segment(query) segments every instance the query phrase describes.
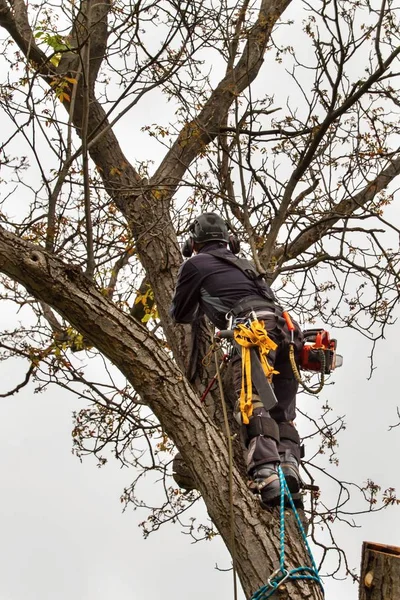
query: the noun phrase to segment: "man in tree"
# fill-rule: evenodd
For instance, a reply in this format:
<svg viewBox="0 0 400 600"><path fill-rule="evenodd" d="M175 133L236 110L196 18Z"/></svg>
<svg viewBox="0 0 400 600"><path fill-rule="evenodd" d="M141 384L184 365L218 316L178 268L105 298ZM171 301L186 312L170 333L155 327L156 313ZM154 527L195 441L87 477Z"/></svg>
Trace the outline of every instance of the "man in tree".
<svg viewBox="0 0 400 600"><path fill-rule="evenodd" d="M235 410L244 426L244 437L247 449L247 471L260 493L263 506L274 506L280 502L280 487L277 467L281 463L288 486L300 506L300 479L299 475L300 449L299 435L293 423L295 418L296 396L298 386L289 359L289 333L281 308L277 303L270 287L259 275L251 262L234 256L239 252L239 241L229 230L227 223L215 213L203 213L189 227L191 234L184 244L182 254L190 259L181 264L170 314L178 323L189 323L204 313L217 328L226 329L228 319L232 318L234 324L251 318L264 321L265 328L274 344L268 355L269 364L276 369L273 379L274 390L278 403L268 412L260 399L260 391L253 381L252 406L248 418L244 419L239 409ZM239 396L242 385L242 371L241 358L238 353L233 359L233 378L235 389ZM295 323L294 339L296 359L298 359L302 344L302 333Z"/></svg>

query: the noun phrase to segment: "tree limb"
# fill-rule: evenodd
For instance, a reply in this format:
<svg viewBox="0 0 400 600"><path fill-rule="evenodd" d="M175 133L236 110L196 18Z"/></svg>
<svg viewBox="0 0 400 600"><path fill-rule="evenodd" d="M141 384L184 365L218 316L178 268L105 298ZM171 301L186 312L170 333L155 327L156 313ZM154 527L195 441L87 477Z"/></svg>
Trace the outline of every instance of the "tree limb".
<svg viewBox="0 0 400 600"><path fill-rule="evenodd" d="M229 459L224 437L209 417L175 363L148 330L108 301L78 267L63 262L40 247L25 241L0 227L0 270L20 283L38 299L52 306L117 366L161 422L166 432L174 441L195 478L197 486L204 498L211 518L216 524L227 546L231 546L231 529L229 519L230 496L228 487ZM239 563L238 569L245 592L248 597L254 592L254 585L261 587L279 563L279 535L270 535L269 528L278 528L279 511L274 513L261 510L235 467L233 467L233 492L235 500L234 531L236 550L247 555L246 569ZM318 586L302 581L288 584L281 597L287 599L296 589L305 599L322 600L322 593ZM299 565L306 564L307 559L302 545L291 542L287 548L288 564ZM288 517L288 539L295 540L297 535L294 519ZM218 470L213 462L218 455Z"/></svg>
<svg viewBox="0 0 400 600"><path fill-rule="evenodd" d="M302 233L291 243L287 246L281 246L277 248L273 254L273 260L279 262L290 260L296 257L305 251L322 237L339 221L349 216L372 200L379 192L386 188L396 176L400 174L400 156L391 160L389 166L382 170L380 174L362 190L352 197L344 199L335 206L333 210L321 217L321 222L317 223Z"/></svg>

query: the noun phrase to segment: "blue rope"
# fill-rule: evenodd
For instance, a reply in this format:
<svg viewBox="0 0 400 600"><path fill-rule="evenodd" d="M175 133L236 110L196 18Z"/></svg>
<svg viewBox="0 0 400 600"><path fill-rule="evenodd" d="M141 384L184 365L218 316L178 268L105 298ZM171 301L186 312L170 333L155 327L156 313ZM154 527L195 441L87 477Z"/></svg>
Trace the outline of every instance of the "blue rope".
<svg viewBox="0 0 400 600"><path fill-rule="evenodd" d="M251 600L264 600L271 597L284 582L288 581L305 580L314 581L318 583L323 591L323 585L321 580L302 524L297 510L295 506L281 467L278 465L278 472L280 483L280 560L279 569L272 573L267 583L254 593ZM310 567L305 566L292 569L289 572L285 567L285 504L284 499L286 493L292 509L312 566Z"/></svg>

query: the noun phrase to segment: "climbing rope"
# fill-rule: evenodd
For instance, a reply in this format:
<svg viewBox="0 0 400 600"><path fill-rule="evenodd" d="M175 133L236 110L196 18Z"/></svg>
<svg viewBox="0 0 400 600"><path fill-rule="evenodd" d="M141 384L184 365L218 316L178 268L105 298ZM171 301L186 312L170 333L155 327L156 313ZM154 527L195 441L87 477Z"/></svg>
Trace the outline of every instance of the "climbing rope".
<svg viewBox="0 0 400 600"><path fill-rule="evenodd" d="M219 351L220 347L221 340L218 338L213 338L213 340L209 348L207 353L205 355L202 360L202 365L206 367L210 366L212 361L213 354L214 354Z"/></svg>
<svg viewBox="0 0 400 600"><path fill-rule="evenodd" d="M215 360L216 374L218 382L222 406L225 429L228 446L229 474L228 486L229 484L230 516L231 550L233 574L234 600L237 600L238 596L237 583L237 573L236 562L237 564L235 537L234 509L233 500L233 459L232 436L230 428L227 409L223 387L221 372L221 367L218 361L217 353L215 353L214 358Z"/></svg>
<svg viewBox="0 0 400 600"><path fill-rule="evenodd" d="M302 524L288 487L281 467L279 465L278 472L280 483L280 561L279 568L271 574L267 581L267 584L263 586L253 594L251 600L266 600L272 596L284 582L289 581L303 580L314 581L320 585L323 593L324 592L323 585L320 577ZM291 508L293 512L311 563L311 567L305 566L294 568L288 571L285 566L285 493L288 498Z"/></svg>
<svg viewBox="0 0 400 600"><path fill-rule="evenodd" d="M263 371L267 379L270 379L272 375L279 373L269 363L267 357L270 351L274 351L278 345L269 337L267 331L265 330L263 321L254 320L250 322L248 326L242 323L235 325L234 330L234 340L242 349L242 384L239 402L240 409L243 424L247 425L253 412L252 391L251 364L251 348L257 347L259 351L259 357Z"/></svg>

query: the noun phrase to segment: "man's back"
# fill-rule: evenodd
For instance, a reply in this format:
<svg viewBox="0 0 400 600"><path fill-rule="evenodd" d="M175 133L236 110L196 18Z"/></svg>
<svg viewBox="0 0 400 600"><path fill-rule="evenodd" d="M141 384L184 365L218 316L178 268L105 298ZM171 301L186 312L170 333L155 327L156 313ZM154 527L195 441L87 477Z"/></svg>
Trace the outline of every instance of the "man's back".
<svg viewBox="0 0 400 600"><path fill-rule="evenodd" d="M183 264L180 270L171 309L171 315L178 322L187 323L192 321L196 314L198 306L217 327L222 328L226 326L226 314L238 301L250 296L258 296L262 299L262 289L269 293L269 287L262 281L256 282L244 274L242 270L222 258L225 257L229 260L235 260L235 256L224 244L212 242L203 246L198 253ZM221 258L209 253L217 250Z"/></svg>
<svg viewBox="0 0 400 600"><path fill-rule="evenodd" d="M190 259L181 266L171 309L171 315L178 322L189 323L204 313L219 329L226 329L226 315L253 320L255 315L263 321L258 323L263 330L262 340L269 336L271 343L268 350L269 367L275 369L273 382L277 404L270 409L264 405L262 393L268 383L258 357L261 375L253 382L254 365L257 371L257 356L253 347L250 363L251 371L242 367L249 364L245 355L241 356L241 346L236 340L233 347L235 352L232 358L233 386L239 397L236 412L244 425L247 451L246 457L248 474L260 495L263 506L269 507L281 503L281 489L277 468L280 461L290 492L298 496L297 500L301 504L299 468L300 458L300 437L293 424L296 414L296 397L298 383L294 375L289 354L291 347L297 357L302 349L302 335L296 326L293 343L280 307L266 282L259 278L253 264L234 256L239 253L240 243L228 223L215 213L202 213L188 227L189 235L182 246L182 255ZM231 324L236 329L238 322Z"/></svg>

